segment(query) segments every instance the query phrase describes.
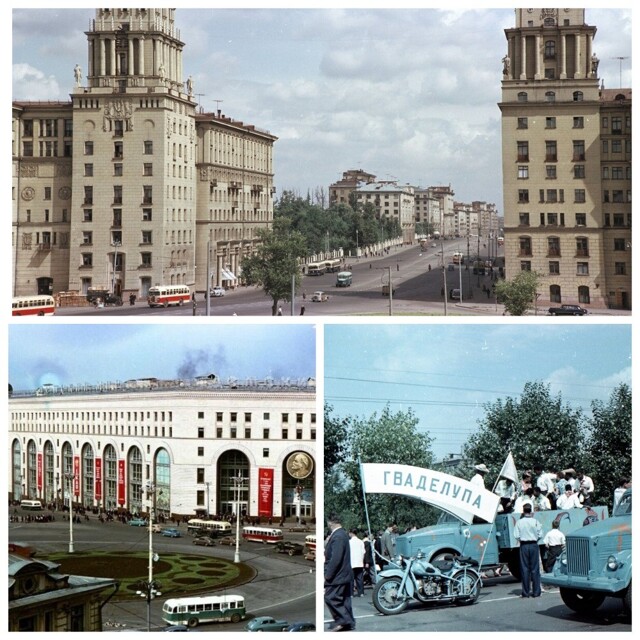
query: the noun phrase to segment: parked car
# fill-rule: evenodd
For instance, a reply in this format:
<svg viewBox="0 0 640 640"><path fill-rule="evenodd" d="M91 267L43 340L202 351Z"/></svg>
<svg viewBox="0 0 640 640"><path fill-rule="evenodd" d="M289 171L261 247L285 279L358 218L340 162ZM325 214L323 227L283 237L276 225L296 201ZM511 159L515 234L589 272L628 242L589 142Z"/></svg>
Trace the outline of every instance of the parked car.
<svg viewBox="0 0 640 640"><path fill-rule="evenodd" d="M324 302L329 300L329 296L325 293L322 291L317 291L315 292L314 292L311 298L312 302Z"/></svg>
<svg viewBox="0 0 640 640"><path fill-rule="evenodd" d="M189 632L190 630L188 626L186 625L179 624L175 625L170 625L162 629L163 632Z"/></svg>
<svg viewBox="0 0 640 640"><path fill-rule="evenodd" d="M456 288L450 290L450 292L449 296L451 300L460 300L460 289Z"/></svg>
<svg viewBox="0 0 640 640"><path fill-rule="evenodd" d="M282 631L289 625L288 621L282 620L276 620L275 618L268 616L259 616L250 621L246 626L247 631L253 632L274 631Z"/></svg>
<svg viewBox="0 0 640 640"><path fill-rule="evenodd" d="M236 544L236 538L232 536L223 536L218 540L218 544L223 545L235 546Z"/></svg>
<svg viewBox="0 0 640 640"><path fill-rule="evenodd" d="M193 539L193 544L199 546L214 546L215 543L214 543L213 539L207 536L201 536L203 537L198 537Z"/></svg>
<svg viewBox="0 0 640 640"><path fill-rule="evenodd" d="M559 307L552 307L548 309L548 315L570 315L575 316L588 314L588 310L578 305L570 305L566 304Z"/></svg>
<svg viewBox="0 0 640 640"><path fill-rule="evenodd" d="M145 519L137 518L133 518L128 523L130 526L145 527L149 524L148 523Z"/></svg>
<svg viewBox="0 0 640 640"><path fill-rule="evenodd" d="M162 534L163 536L168 537L177 538L181 537L181 534L179 530L174 528L166 528L168 529L163 529Z"/></svg>
<svg viewBox="0 0 640 640"><path fill-rule="evenodd" d="M287 626L283 631L288 632L312 632L316 630L315 624L310 622L296 622Z"/></svg>
<svg viewBox="0 0 640 640"><path fill-rule="evenodd" d="M281 541L274 544L275 550L279 553L284 553L290 556L296 555L300 555L304 552L304 547L302 544L291 542Z"/></svg>
<svg viewBox="0 0 640 640"><path fill-rule="evenodd" d="M313 561L315 562L316 558L316 551L312 549L307 552L304 557L305 557L306 560Z"/></svg>
<svg viewBox="0 0 640 640"><path fill-rule="evenodd" d="M211 289L211 293L212 297L224 297L225 293L225 289L220 286L216 286Z"/></svg>

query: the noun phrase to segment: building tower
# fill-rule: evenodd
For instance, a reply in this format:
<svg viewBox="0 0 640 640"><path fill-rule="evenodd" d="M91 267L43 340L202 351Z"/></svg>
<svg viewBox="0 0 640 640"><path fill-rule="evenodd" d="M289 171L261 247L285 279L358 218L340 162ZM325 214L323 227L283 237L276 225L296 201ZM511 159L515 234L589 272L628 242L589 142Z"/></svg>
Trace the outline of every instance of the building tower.
<svg viewBox="0 0 640 640"><path fill-rule="evenodd" d="M182 44L174 23L174 9L98 9L88 31L88 69L85 81L80 67L75 70L76 85L71 95L73 106L72 214L71 218L69 288L84 292L91 286L105 287L120 295L130 291L145 296L150 287L157 284L193 284L195 280L195 105L191 81L182 82Z"/></svg>
<svg viewBox="0 0 640 640"><path fill-rule="evenodd" d="M538 292L540 300L556 303L577 303L597 308L612 306L630 308L630 243L631 207L630 158L631 109L630 90L605 91L599 87L598 62L594 47L595 27L585 24L585 9L516 9L516 28L505 30L508 46L503 62L502 97L501 103L506 276L511 279L519 270L533 270L542 276ZM617 153L614 157L611 142L605 142L615 132ZM619 202L609 205L614 192ZM614 171L618 181L609 186ZM615 116L616 129L610 128Z"/></svg>

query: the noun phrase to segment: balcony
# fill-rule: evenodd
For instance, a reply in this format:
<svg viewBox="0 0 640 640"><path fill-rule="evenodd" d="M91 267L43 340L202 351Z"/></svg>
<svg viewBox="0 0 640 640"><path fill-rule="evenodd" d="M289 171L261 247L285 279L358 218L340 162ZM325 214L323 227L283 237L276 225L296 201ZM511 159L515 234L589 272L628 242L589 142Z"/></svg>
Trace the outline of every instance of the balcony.
<svg viewBox="0 0 640 640"><path fill-rule="evenodd" d="M41 251L50 251L51 249L51 243L49 242L42 242L37 245L38 250Z"/></svg>

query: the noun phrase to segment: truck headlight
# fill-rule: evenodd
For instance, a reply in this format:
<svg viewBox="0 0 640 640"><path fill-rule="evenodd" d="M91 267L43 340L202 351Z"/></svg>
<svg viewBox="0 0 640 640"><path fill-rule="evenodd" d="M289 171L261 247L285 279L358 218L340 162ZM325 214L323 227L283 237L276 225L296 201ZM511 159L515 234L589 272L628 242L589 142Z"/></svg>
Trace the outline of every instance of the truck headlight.
<svg viewBox="0 0 640 640"><path fill-rule="evenodd" d="M607 562L607 569L611 571L615 571L619 568L619 564L617 558L612 555L608 557Z"/></svg>

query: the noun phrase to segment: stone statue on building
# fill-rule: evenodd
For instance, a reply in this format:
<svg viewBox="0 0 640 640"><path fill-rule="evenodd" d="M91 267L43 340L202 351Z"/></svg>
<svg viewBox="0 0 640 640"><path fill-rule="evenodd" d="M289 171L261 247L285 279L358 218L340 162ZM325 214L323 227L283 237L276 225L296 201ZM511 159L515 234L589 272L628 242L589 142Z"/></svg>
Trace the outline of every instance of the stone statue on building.
<svg viewBox="0 0 640 640"><path fill-rule="evenodd" d="M158 74L161 80L164 80L165 76L165 67L162 61L160 64L158 70Z"/></svg>
<svg viewBox="0 0 640 640"><path fill-rule="evenodd" d="M82 78L82 70L79 64L76 64L74 70L74 75L76 86L81 86Z"/></svg>
<svg viewBox="0 0 640 640"><path fill-rule="evenodd" d="M598 70L599 60L595 53L595 51L591 58L591 72L593 76L597 77Z"/></svg>
<svg viewBox="0 0 640 640"><path fill-rule="evenodd" d="M193 93L193 80L191 75L190 75L187 80L186 84L188 96L192 97Z"/></svg>
<svg viewBox="0 0 640 640"><path fill-rule="evenodd" d="M510 74L510 69L511 63L510 59L508 55L505 55L502 60L503 66L503 75L507 78Z"/></svg>

